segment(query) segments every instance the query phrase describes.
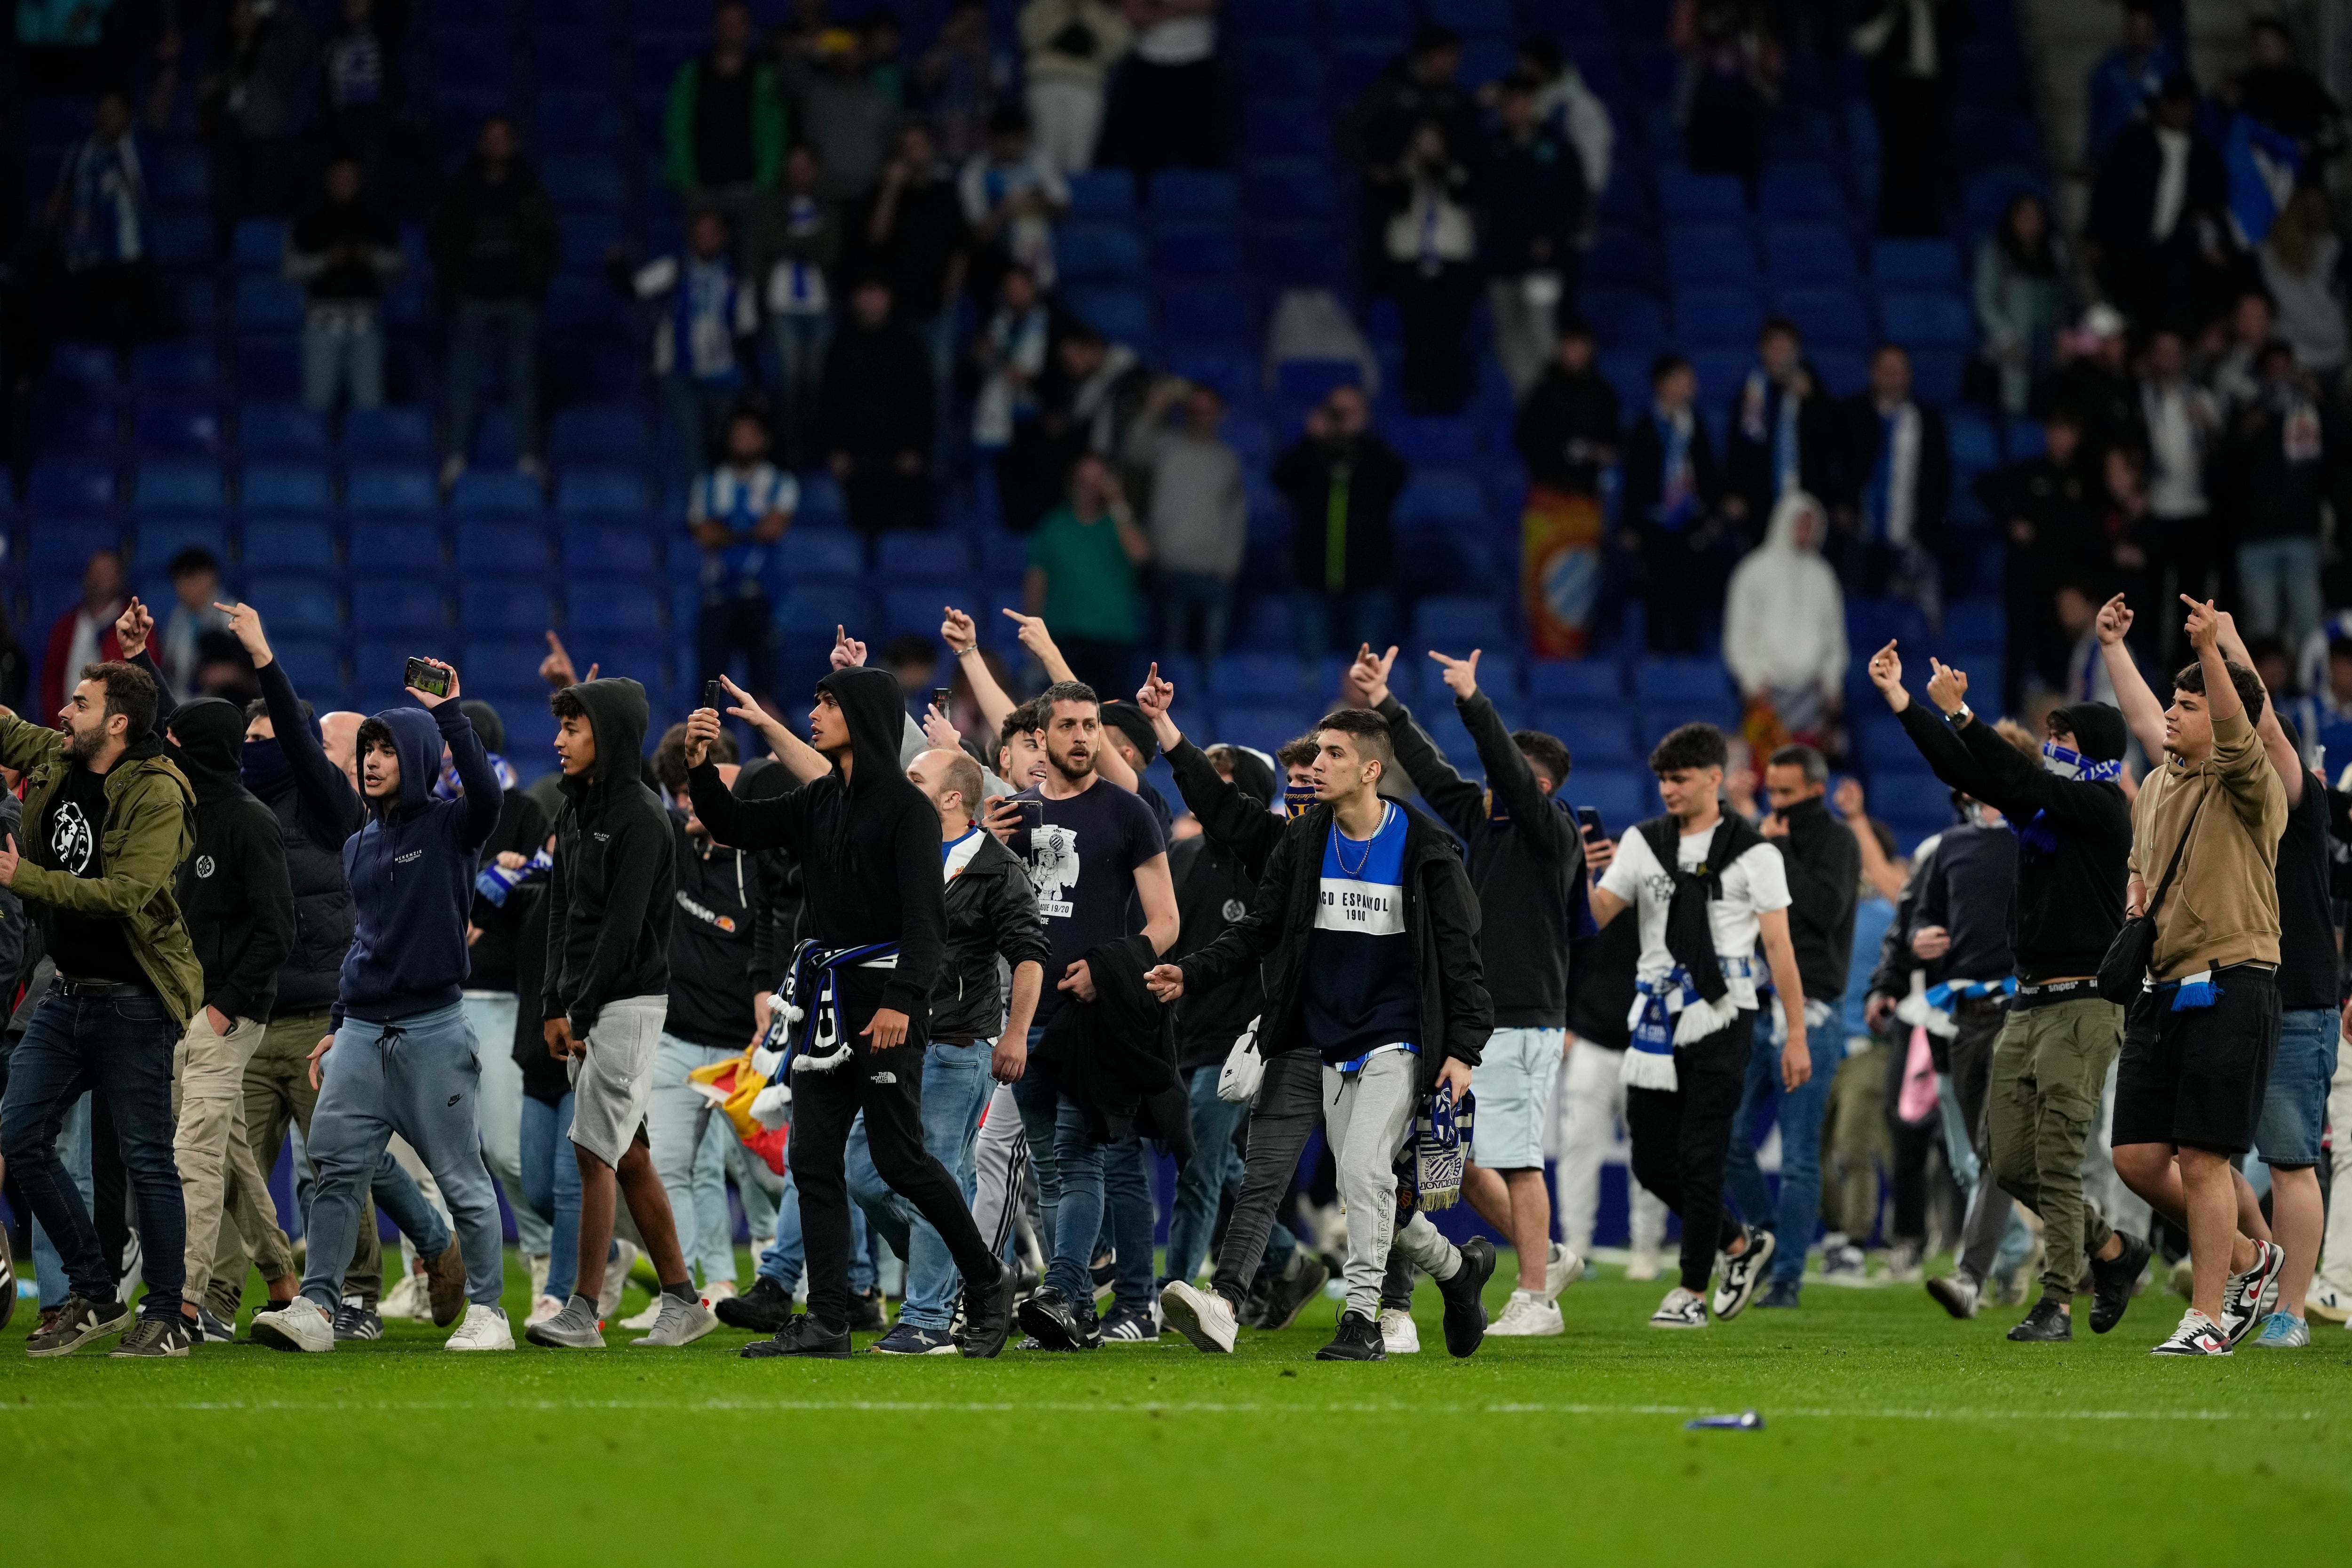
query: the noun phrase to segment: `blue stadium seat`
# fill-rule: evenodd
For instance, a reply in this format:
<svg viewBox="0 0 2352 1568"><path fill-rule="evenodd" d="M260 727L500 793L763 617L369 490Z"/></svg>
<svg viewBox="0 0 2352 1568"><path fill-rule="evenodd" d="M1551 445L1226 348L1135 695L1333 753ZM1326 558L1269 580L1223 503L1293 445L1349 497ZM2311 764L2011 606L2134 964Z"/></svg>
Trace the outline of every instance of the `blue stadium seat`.
<svg viewBox="0 0 2352 1568"><path fill-rule="evenodd" d="M1286 705L1222 702L1218 705L1214 732L1219 742L1250 747L1272 754L1289 741L1297 737L1316 718L1316 703L1296 700Z"/></svg>
<svg viewBox="0 0 2352 1568"><path fill-rule="evenodd" d="M44 574L70 574L78 580L89 557L96 550L119 548L121 542L121 528L113 522L72 522L46 521L31 531L30 563L35 572Z"/></svg>
<svg viewBox="0 0 2352 1568"><path fill-rule="evenodd" d="M297 405L272 403L247 403L239 413L237 444L247 458L307 458L325 456L330 447L326 420L320 413Z"/></svg>
<svg viewBox="0 0 2352 1568"><path fill-rule="evenodd" d="M1068 174L1066 179L1070 192L1072 215L1078 217L1122 216L1132 212L1136 205L1134 177L1125 170L1099 169Z"/></svg>
<svg viewBox="0 0 2352 1568"><path fill-rule="evenodd" d="M249 515L270 513L314 513L328 510L333 505L330 472L323 463L294 460L249 461L243 469L239 492L241 509Z"/></svg>
<svg viewBox="0 0 2352 1568"><path fill-rule="evenodd" d="M298 692L305 693L321 711L341 702L343 696L343 664L339 639L313 635L280 635L289 628L287 622L273 616L268 621L270 645L276 660L283 664Z"/></svg>
<svg viewBox="0 0 2352 1568"><path fill-rule="evenodd" d="M1353 360L1285 360L1276 366L1276 397L1286 405L1317 404L1335 387L1359 385L1362 380L1361 367Z"/></svg>
<svg viewBox="0 0 2352 1568"><path fill-rule="evenodd" d="M1635 695L1645 700L1711 704L1718 709L1727 703L1731 695L1730 677L1720 662L1701 658L1650 659L1636 668L1634 680Z"/></svg>
<svg viewBox="0 0 2352 1568"><path fill-rule="evenodd" d="M439 578L445 563L441 523L428 516L380 515L353 517L349 532L349 567L356 579L373 582L383 574L387 581L402 576Z"/></svg>
<svg viewBox="0 0 2352 1568"><path fill-rule="evenodd" d="M831 645L835 626L852 627L872 624L876 609L863 587L837 581L811 581L793 584L778 602L776 623L787 638L802 643Z"/></svg>
<svg viewBox="0 0 2352 1568"><path fill-rule="evenodd" d="M1238 652L1223 655L1207 670L1208 686L1223 708L1229 711L1235 705L1267 705L1301 702L1308 697L1310 675L1295 654L1270 652Z"/></svg>
<svg viewBox="0 0 2352 1568"><path fill-rule="evenodd" d="M121 421L117 405L41 397L37 398L33 412L34 449L48 458L111 462L121 443Z"/></svg>
<svg viewBox="0 0 2352 1568"><path fill-rule="evenodd" d="M1603 710L1539 707L1535 713L1535 727L1558 737L1570 751L1573 768L1570 794L1574 794L1573 781L1591 770L1639 768L1643 758L1633 727L1621 714Z"/></svg>
<svg viewBox="0 0 2352 1568"><path fill-rule="evenodd" d="M1976 327L1968 300L1957 293L1901 290L1883 291L1879 302L1881 322L1887 339L1915 350L1926 348L1959 349L1973 343Z"/></svg>
<svg viewBox="0 0 2352 1568"><path fill-rule="evenodd" d="M1158 318L1162 332L1171 342L1249 344L1257 337L1257 319L1249 299L1239 288L1191 284L1162 287L1158 293Z"/></svg>
<svg viewBox="0 0 2352 1568"><path fill-rule="evenodd" d="M459 477L449 496L449 505L454 515L460 518L483 517L510 517L537 514L544 509L544 496L537 480L511 468L487 468L469 471Z"/></svg>
<svg viewBox="0 0 2352 1568"><path fill-rule="evenodd" d="M1735 226L1714 224L1678 227L1669 232L1666 246L1667 270L1677 285L1749 282L1756 275L1755 255L1747 235Z"/></svg>
<svg viewBox="0 0 2352 1568"><path fill-rule="evenodd" d="M142 511L138 519L136 531L136 557L142 572L162 570L182 549L203 548L225 563L230 554L226 521L218 514L150 513ZM252 553L248 547L245 558L251 564Z"/></svg>
<svg viewBox="0 0 2352 1568"><path fill-rule="evenodd" d="M1159 227L1153 252L1153 265L1160 278L1188 280L1223 279L1241 272L1244 265L1240 230L1228 222L1168 222Z"/></svg>
<svg viewBox="0 0 2352 1568"><path fill-rule="evenodd" d="M1971 598L1954 601L1947 606L1945 620L1945 639L1956 654L1965 651L1990 651L1998 654L2004 645L2005 616L2000 600L1990 598Z"/></svg>
<svg viewBox="0 0 2352 1568"><path fill-rule="evenodd" d="M479 520L460 523L455 530L456 563L461 574L471 580L484 574L526 581L538 578L551 564L548 536L544 528L535 522ZM468 624L478 624L471 610L464 614Z"/></svg>
<svg viewBox="0 0 2352 1568"><path fill-rule="evenodd" d="M1859 295L1844 288L1817 287L1783 289L1775 300L1775 310L1797 324L1809 350L1827 346L1864 349L1874 341L1867 308Z"/></svg>
<svg viewBox="0 0 2352 1568"><path fill-rule="evenodd" d="M116 469L110 463L37 462L31 471L26 496L28 508L37 512L54 512L76 515L112 510L120 497Z"/></svg>
<svg viewBox="0 0 2352 1568"><path fill-rule="evenodd" d="M1260 363L1255 353L1244 349L1202 345L1171 347L1165 356L1169 373L1217 390L1228 406L1253 404L1260 377ZM1246 465L1255 456L1263 467L1264 449L1245 450L1234 438L1234 416L1229 416L1224 437L1241 452Z"/></svg>
<svg viewBox="0 0 2352 1568"><path fill-rule="evenodd" d="M1527 687L1529 698L1539 703L1557 702L1580 704L1621 702L1625 691L1622 668L1601 657L1583 659L1539 659L1528 666Z"/></svg>
<svg viewBox="0 0 2352 1568"><path fill-rule="evenodd" d="M45 381L96 397L112 396L121 384L112 351L92 344L61 344L52 352ZM142 376L141 385L153 385Z"/></svg>
<svg viewBox="0 0 2352 1568"><path fill-rule="evenodd" d="M578 463L622 463L641 461L647 453L648 442L645 418L637 407L624 405L584 405L563 408L555 415L551 427L551 453L557 465Z"/></svg>
<svg viewBox="0 0 2352 1568"><path fill-rule="evenodd" d="M215 227L209 214L202 210L160 209L150 216L142 237L146 251L158 264L170 268L209 268L215 258L214 246Z"/></svg>
<svg viewBox="0 0 2352 1568"><path fill-rule="evenodd" d="M1755 348L1746 343L1727 342L1719 344L1696 344L1687 354L1696 382L1699 410L1719 448L1726 434L1719 421L1748 374L1755 369L1757 361Z"/></svg>
<svg viewBox="0 0 2352 1568"><path fill-rule="evenodd" d="M1593 247L1585 254L1582 278L1587 285L1612 285L1639 289L1655 289L1660 282L1657 255L1646 235L1618 224L1604 224L1597 234ZM1615 184L1629 184L1633 182L1621 180Z"/></svg>
<svg viewBox="0 0 2352 1568"><path fill-rule="evenodd" d="M433 471L422 465L387 462L362 462L352 465L348 477L346 498L352 510L385 513L428 512L436 509L437 495Z"/></svg>
<svg viewBox="0 0 2352 1568"><path fill-rule="evenodd" d="M1244 172L1245 202L1252 214L1262 219L1276 219L1322 216L1337 209L1339 177L1328 165L1308 158L1284 156L1253 158Z"/></svg>
<svg viewBox="0 0 2352 1568"><path fill-rule="evenodd" d="M131 436L134 448L142 458L161 457L200 457L218 458L225 445L219 410L209 402L192 403L176 400L142 400L134 413Z"/></svg>
<svg viewBox="0 0 2352 1568"><path fill-rule="evenodd" d="M518 693L516 700L497 701L502 720L514 710L530 704L522 695L540 696L545 689L536 672L549 651L543 638L536 635L526 637L505 636L502 628L478 636L467 644L459 666L466 692ZM469 627L479 626L468 617Z"/></svg>
<svg viewBox="0 0 2352 1568"><path fill-rule="evenodd" d="M204 147L191 142L180 144L142 145L140 154L149 198L161 205L203 205L209 196L210 161Z"/></svg>
<svg viewBox="0 0 2352 1568"><path fill-rule="evenodd" d="M1396 520L1400 526L1486 527L1490 520L1486 498L1477 479L1467 473L1424 469L1413 473L1397 504Z"/></svg>
<svg viewBox="0 0 2352 1568"><path fill-rule="evenodd" d="M132 382L142 395L168 392L194 395L209 392L220 383L220 367L217 356L208 344L194 342L166 342L145 344L133 353Z"/></svg>
<svg viewBox="0 0 2352 1568"><path fill-rule="evenodd" d="M845 527L846 521L845 499L838 482L829 471L817 468L798 475L800 503L795 514L799 525L803 528L812 524L825 528Z"/></svg>
<svg viewBox="0 0 2352 1568"><path fill-rule="evenodd" d="M1233 175L1224 172L1171 168L1160 171L1150 183L1150 203L1156 216L1224 214L1239 209L1239 189Z"/></svg>
<svg viewBox="0 0 2352 1568"><path fill-rule="evenodd" d="M541 166L541 179L551 199L564 212L567 223L577 209L602 210L620 207L625 195L622 172L612 160L573 155L550 157Z"/></svg>
<svg viewBox="0 0 2352 1568"><path fill-rule="evenodd" d="M1070 313L1092 325L1108 339L1139 346L1150 343L1152 314L1150 300L1139 289L1128 287L1097 287L1070 289L1066 295Z"/></svg>
<svg viewBox="0 0 2352 1568"><path fill-rule="evenodd" d="M568 583L565 592L565 624L568 629L601 635L649 634L663 629L664 606L660 599L644 585L581 581Z"/></svg>
<svg viewBox="0 0 2352 1568"><path fill-rule="evenodd" d="M553 623L552 605L546 588L538 582L460 580L458 590L459 624L467 627L514 629L551 626ZM460 534L460 563L463 567L465 538Z"/></svg>
<svg viewBox="0 0 2352 1568"><path fill-rule="evenodd" d="M1425 7L1427 21L1469 35L1500 35L1511 31L1516 25L1510 0L1428 0ZM1486 79L1473 77L1474 81Z"/></svg>
<svg viewBox="0 0 2352 1568"><path fill-rule="evenodd" d="M859 535L843 529L801 526L790 531L774 554L776 568L785 582L794 584L832 580L855 581L864 574L864 543Z"/></svg>
<svg viewBox="0 0 2352 1568"><path fill-rule="evenodd" d="M1562 793L1574 805L1592 808L1600 814L1604 830L1613 837L1634 823L1658 815L1660 807L1654 779L1646 773L1629 768L1586 767L1580 765L1574 769Z"/></svg>
<svg viewBox="0 0 2352 1568"><path fill-rule="evenodd" d="M1941 407L1959 401L1968 355L1965 350L1955 349L1920 349L1911 353L1914 395L1923 403Z"/></svg>
<svg viewBox="0 0 2352 1568"><path fill-rule="evenodd" d="M394 637L407 635L445 634L448 623L445 594L437 583L368 581L363 591L352 595L352 622L355 637Z"/></svg>
<svg viewBox="0 0 2352 1568"><path fill-rule="evenodd" d="M664 533L653 521L564 521L560 526L562 553L566 575L580 580L600 577L649 582L659 570L663 557ZM696 554L681 540L676 552L690 557Z"/></svg>
<svg viewBox="0 0 2352 1568"><path fill-rule="evenodd" d="M1344 247L1332 245L1326 224L1314 222L1283 223L1258 223L1252 237L1251 251L1256 281L1270 287L1340 287L1349 275L1349 261Z"/></svg>
<svg viewBox="0 0 2352 1568"><path fill-rule="evenodd" d="M651 510L654 503L642 468L612 464L568 468L559 473L555 509L561 515L583 516L623 514L642 516Z"/></svg>
<svg viewBox="0 0 2352 1568"><path fill-rule="evenodd" d="M336 564L336 539L331 526L322 521L248 520L242 530L243 562L248 574L265 574L299 571L331 574Z"/></svg>
<svg viewBox="0 0 2352 1568"><path fill-rule="evenodd" d="M300 286L280 277L264 275L241 278L236 287L234 314L240 329L289 329L299 325L303 317L306 297Z"/></svg>
<svg viewBox="0 0 2352 1568"><path fill-rule="evenodd" d="M281 218L250 217L237 221L233 233L230 258L238 269L246 272L274 271L283 264L289 226Z"/></svg>
<svg viewBox="0 0 2352 1568"><path fill-rule="evenodd" d="M1675 293L1675 318L1685 344L1751 344L1761 324L1764 313L1752 290L1727 286L1681 289Z"/></svg>
<svg viewBox="0 0 2352 1568"><path fill-rule="evenodd" d="M1954 409L1948 416L1950 454L1956 475L1964 482L1979 473L2000 465L2002 460L1999 437L1990 419L1974 409Z"/></svg>
<svg viewBox="0 0 2352 1568"><path fill-rule="evenodd" d="M1941 239L1881 239L1874 242L1871 274L1882 288L1913 288L1958 285L1962 277L1958 253L1950 242Z"/></svg>
<svg viewBox="0 0 2352 1568"><path fill-rule="evenodd" d="M1612 349L1654 353L1664 347L1670 337L1661 302L1650 292L1621 288L1597 288L1582 290L1578 302L1581 315L1594 326L1600 342Z"/></svg>
<svg viewBox="0 0 2352 1568"><path fill-rule="evenodd" d="M894 586L886 588L879 595L883 616L877 628L865 636L869 644L905 636L924 637L936 642L940 623L940 593L925 586ZM940 658L946 658L943 645L938 650Z"/></svg>
<svg viewBox="0 0 2352 1568"><path fill-rule="evenodd" d="M273 636L282 633L298 637L333 637L341 631L341 595L314 573L279 576L247 569L245 597L259 608Z"/></svg>
<svg viewBox="0 0 2352 1568"><path fill-rule="evenodd" d="M1874 773L1866 794L1867 808L1873 816L1923 824L1951 821L1953 816L1949 787L1932 773L1907 772Z"/></svg>
<svg viewBox="0 0 2352 1568"><path fill-rule="evenodd" d="M1767 268L1776 282L1785 284L1841 283L1856 278L1857 268L1853 248L1845 235L1836 227L1819 224L1775 225L1765 232Z"/></svg>
<svg viewBox="0 0 2352 1568"><path fill-rule="evenodd" d="M1677 222L1715 219L1734 220L1745 217L1747 209L1746 190L1738 176L1694 174L1685 170L1669 168L1661 172L1657 184L1661 203L1669 219Z"/></svg>
<svg viewBox="0 0 2352 1568"><path fill-rule="evenodd" d="M1420 652L1434 647L1461 658L1472 647L1494 648L1499 656L1492 672L1482 655L1481 678L1483 685L1500 671L1504 660L1500 656L1512 636L1504 622L1496 598L1491 595L1444 595L1423 598L1415 605L1412 636ZM1494 685L1516 689L1517 684L1515 666L1507 681L1493 679Z"/></svg>
<svg viewBox="0 0 2352 1568"><path fill-rule="evenodd" d="M416 408L379 407L374 409L352 409L346 417L341 444L346 456L357 459L426 459L432 453L430 425L424 411ZM558 429L562 428L562 416L558 416Z"/></svg>
<svg viewBox="0 0 2352 1568"><path fill-rule="evenodd" d="M1851 348L1827 347L1809 350L1809 356L1829 391L1835 395L1848 395L1864 389L1867 377L1866 353L1859 346Z"/></svg>
<svg viewBox="0 0 2352 1568"><path fill-rule="evenodd" d="M1105 220L1069 223L1055 235L1055 256L1061 280L1070 284L1123 284L1139 280L1146 266L1146 247L1140 235L1128 224Z"/></svg>
<svg viewBox="0 0 2352 1568"><path fill-rule="evenodd" d="M1824 164L1784 164L1767 168L1759 184L1759 215L1768 222L1808 221L1842 221L1846 211L1845 194L1837 172Z"/></svg>
<svg viewBox="0 0 2352 1568"><path fill-rule="evenodd" d="M1467 418L1407 417L1388 421L1384 432L1396 448L1414 465L1472 465L1480 458L1478 431L1475 422Z"/></svg>
<svg viewBox="0 0 2352 1568"><path fill-rule="evenodd" d="M914 581L956 583L968 581L973 567L967 540L961 534L945 531L900 531L885 532L877 542L875 570L877 579L885 584ZM934 606L933 620L939 619Z"/></svg>

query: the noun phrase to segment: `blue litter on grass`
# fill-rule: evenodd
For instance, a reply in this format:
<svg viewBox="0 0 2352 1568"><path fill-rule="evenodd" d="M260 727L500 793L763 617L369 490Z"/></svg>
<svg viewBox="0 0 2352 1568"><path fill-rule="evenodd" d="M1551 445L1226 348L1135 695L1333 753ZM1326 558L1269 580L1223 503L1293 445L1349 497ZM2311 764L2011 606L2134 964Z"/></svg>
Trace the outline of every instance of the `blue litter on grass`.
<svg viewBox="0 0 2352 1568"><path fill-rule="evenodd" d="M1764 1426L1763 1419L1755 1410L1749 1409L1736 1415L1725 1415L1703 1416L1685 1422L1685 1430L1718 1429L1730 1430L1761 1430Z"/></svg>

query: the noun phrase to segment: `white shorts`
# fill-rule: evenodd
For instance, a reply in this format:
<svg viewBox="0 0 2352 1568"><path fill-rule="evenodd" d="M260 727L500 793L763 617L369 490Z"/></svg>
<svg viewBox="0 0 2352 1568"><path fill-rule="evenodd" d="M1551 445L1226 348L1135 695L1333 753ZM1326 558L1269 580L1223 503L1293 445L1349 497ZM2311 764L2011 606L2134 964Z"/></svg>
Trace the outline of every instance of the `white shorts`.
<svg viewBox="0 0 2352 1568"><path fill-rule="evenodd" d="M666 995L628 997L604 1004L584 1042L585 1051L567 1064L575 1103L570 1138L608 1165L615 1168L644 1124L653 1086L655 1062L668 1009Z"/></svg>
<svg viewBox="0 0 2352 1568"><path fill-rule="evenodd" d="M1495 1029L1471 1078L1475 1107L1472 1159L1490 1171L1542 1170L1545 1164L1545 1137L1551 1121L1566 1035L1564 1028L1514 1027Z"/></svg>

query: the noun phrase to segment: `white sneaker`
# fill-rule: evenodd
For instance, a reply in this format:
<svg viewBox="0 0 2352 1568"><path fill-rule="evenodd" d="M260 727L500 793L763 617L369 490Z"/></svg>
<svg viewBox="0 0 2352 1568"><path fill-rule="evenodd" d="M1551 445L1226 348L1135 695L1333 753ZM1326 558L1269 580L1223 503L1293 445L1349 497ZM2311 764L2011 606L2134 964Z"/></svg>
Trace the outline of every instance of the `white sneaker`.
<svg viewBox="0 0 2352 1568"><path fill-rule="evenodd" d="M718 1302L736 1297L739 1293L734 1279L719 1279L708 1284L700 1294L701 1303L708 1308L715 1308Z"/></svg>
<svg viewBox="0 0 2352 1568"><path fill-rule="evenodd" d="M1706 1301L1699 1295L1678 1285L1668 1293L1648 1321L1653 1328L1680 1330L1705 1329L1708 1323Z"/></svg>
<svg viewBox="0 0 2352 1568"><path fill-rule="evenodd" d="M1189 1341L1197 1349L1204 1353L1229 1354L1234 1351L1238 1325L1231 1304L1218 1292L1202 1289L1187 1281L1171 1281L1160 1292L1159 1302L1165 1325Z"/></svg>
<svg viewBox="0 0 2352 1568"><path fill-rule="evenodd" d="M1586 1267L1584 1259L1563 1244L1552 1242L1548 1258L1543 1296L1546 1302L1555 1302L1563 1290L1581 1278Z"/></svg>
<svg viewBox="0 0 2352 1568"><path fill-rule="evenodd" d="M526 1319L526 1327L548 1321L560 1313L562 1310L564 1303L549 1295L542 1293L538 1296Z"/></svg>
<svg viewBox="0 0 2352 1568"><path fill-rule="evenodd" d="M531 1295L534 1300L546 1294L546 1284L551 1260L551 1255L546 1253L525 1254L524 1259L530 1275Z"/></svg>
<svg viewBox="0 0 2352 1568"><path fill-rule="evenodd" d="M661 1314L663 1297L657 1292L646 1308L638 1313L619 1321L616 1325L619 1329L642 1331L654 1328Z"/></svg>
<svg viewBox="0 0 2352 1568"><path fill-rule="evenodd" d="M377 1305L378 1315L386 1320L412 1320L429 1317L429 1307L425 1286L420 1274L413 1272L403 1276L391 1290L384 1294Z"/></svg>
<svg viewBox="0 0 2352 1568"><path fill-rule="evenodd" d="M255 1341L282 1351L319 1353L333 1352L335 1345L332 1318L306 1297L299 1297L274 1311L257 1313L252 1321L251 1335Z"/></svg>
<svg viewBox="0 0 2352 1568"><path fill-rule="evenodd" d="M459 1324L445 1342L445 1351L458 1352L511 1351L516 1348L510 1323L503 1310L496 1306L469 1302Z"/></svg>
<svg viewBox="0 0 2352 1568"><path fill-rule="evenodd" d="M621 1302L630 1272L638 1256L638 1248L626 1239L614 1242L618 1253L608 1260L599 1300L599 1322L607 1322L613 1320Z"/></svg>
<svg viewBox="0 0 2352 1568"><path fill-rule="evenodd" d="M2330 1321L2352 1323L2352 1289L2323 1279L2315 1280L2306 1297L2306 1316Z"/></svg>
<svg viewBox="0 0 2352 1568"><path fill-rule="evenodd" d="M1381 1310L1379 1321L1385 1353L1391 1356L1419 1353L1421 1347L1416 1322L1409 1311L1402 1309L1391 1308Z"/></svg>
<svg viewBox="0 0 2352 1568"><path fill-rule="evenodd" d="M1559 1306L1540 1294L1521 1289L1514 1289L1502 1313L1486 1331L1488 1336L1520 1337L1546 1337L1560 1335L1565 1331Z"/></svg>
<svg viewBox="0 0 2352 1568"><path fill-rule="evenodd" d="M1628 1280L1646 1282L1659 1278L1662 1271L1660 1252L1655 1248L1635 1248L1625 1268L1624 1276Z"/></svg>
<svg viewBox="0 0 2352 1568"><path fill-rule="evenodd" d="M2173 1333L2150 1351L2152 1355L2224 1357L2232 1355L2232 1343L2220 1325L2192 1306L2184 1315Z"/></svg>

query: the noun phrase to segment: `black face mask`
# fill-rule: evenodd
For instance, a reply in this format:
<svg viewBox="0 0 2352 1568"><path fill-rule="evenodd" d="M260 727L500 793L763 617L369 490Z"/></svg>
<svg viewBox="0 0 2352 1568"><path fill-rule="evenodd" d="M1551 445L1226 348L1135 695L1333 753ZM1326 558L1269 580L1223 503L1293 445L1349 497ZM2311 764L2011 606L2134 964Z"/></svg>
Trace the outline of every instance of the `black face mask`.
<svg viewBox="0 0 2352 1568"><path fill-rule="evenodd" d="M247 740L243 746L240 773L245 787L257 795L268 799L291 781L291 767L280 742L274 738Z"/></svg>

